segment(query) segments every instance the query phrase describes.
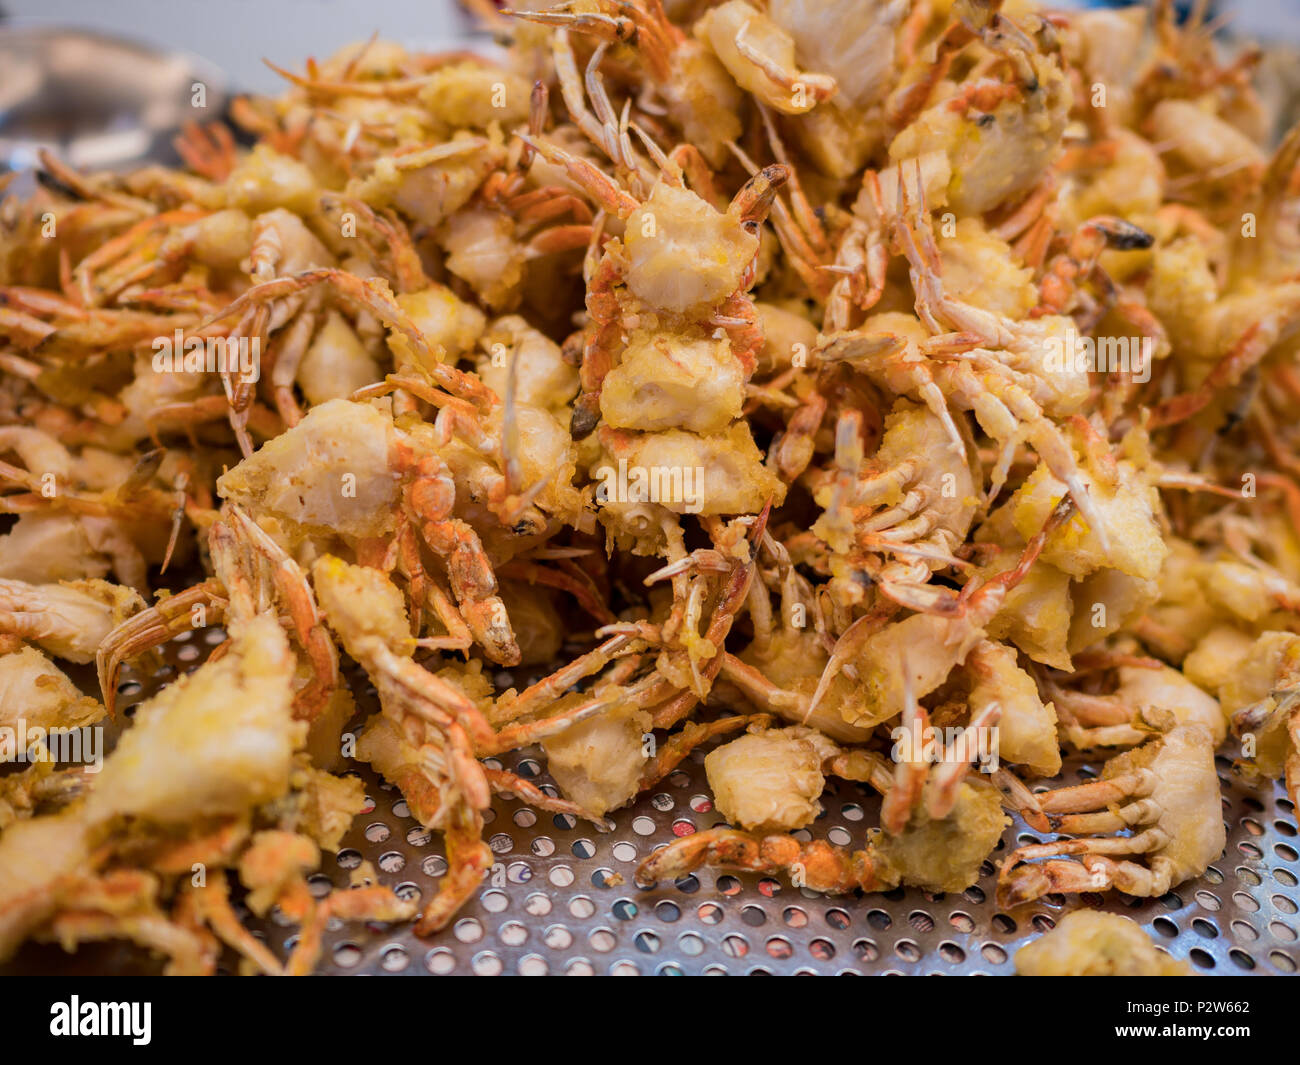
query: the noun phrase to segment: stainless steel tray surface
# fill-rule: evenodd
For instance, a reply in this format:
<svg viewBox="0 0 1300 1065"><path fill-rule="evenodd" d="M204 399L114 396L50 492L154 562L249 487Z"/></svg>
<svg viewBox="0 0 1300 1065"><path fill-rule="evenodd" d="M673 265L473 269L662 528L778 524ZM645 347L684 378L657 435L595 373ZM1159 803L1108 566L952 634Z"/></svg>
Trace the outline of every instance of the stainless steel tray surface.
<svg viewBox="0 0 1300 1065"><path fill-rule="evenodd" d="M1279 784L1258 793L1242 785L1226 756L1218 757L1228 841L1224 854L1202 877L1156 899L1136 900L1115 893L1046 898L1005 911L995 903L995 862L1019 844L1044 840L1016 819L974 886L963 892L937 895L910 888L869 895L824 896L777 879L709 870L645 891L634 883L635 866L658 845L723 822L712 805L703 767L704 750L696 750L659 788L614 815L615 830L601 834L589 823L536 810L515 799L495 799L484 834L497 860L478 894L443 932L423 940L408 925L340 923L328 930L319 971L324 974L631 975L762 974L1013 974L1015 951L1078 906L1100 908L1135 918L1173 957L1189 959L1196 972L1219 975L1294 974L1300 966L1300 852L1295 811ZM446 869L440 834L424 829L410 814L399 791L358 765L370 799L336 855L326 855L312 888L322 894L370 872L402 893L429 897ZM878 799L864 786L830 779L810 837L860 847L865 829L878 823ZM120 687L123 708L145 699L178 671L192 670L222 634L209 630L181 636L165 648L168 665L152 679L125 672ZM538 749L526 749L500 758L500 764L555 792ZM297 929L273 919L248 923L280 957L288 955ZM1058 783L1077 783L1096 775L1100 763L1074 760ZM373 694L361 685L356 693L364 714L375 709Z"/></svg>

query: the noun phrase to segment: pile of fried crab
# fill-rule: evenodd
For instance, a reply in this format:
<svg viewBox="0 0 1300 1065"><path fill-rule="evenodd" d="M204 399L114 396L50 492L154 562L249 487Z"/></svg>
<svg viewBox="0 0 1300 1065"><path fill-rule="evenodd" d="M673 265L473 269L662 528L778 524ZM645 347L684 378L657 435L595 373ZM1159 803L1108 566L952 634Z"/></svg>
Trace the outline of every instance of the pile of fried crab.
<svg viewBox="0 0 1300 1065"><path fill-rule="evenodd" d="M482 0L494 53L417 54L374 38L293 73L281 98L239 98L224 123L190 125L176 140L183 167L83 174L45 153L31 191L0 207L0 724L52 732L120 719L123 678L156 672L164 644L205 629L210 654L136 707L98 768L29 757L0 774L0 959L27 942L132 941L176 973L212 973L224 955L246 972L310 973L332 921L408 922L423 936L447 927L494 863L483 821L496 793L602 827L701 746L719 823L653 851L635 874L643 887L708 866L768 874L821 893L969 887L1015 815L1049 841L1003 851L997 882L1002 906L1084 891L1152 898L1205 871L1225 847L1217 752L1255 786L1300 791L1300 133L1279 131L1256 86L1260 51L1225 48L1198 13L1180 22L1171 5L1057 14L1017 0L585 0L500 12ZM448 869L423 898L368 881L324 892L308 882L366 804L358 761L401 791L412 816L443 839ZM846 849L811 836L828 775L880 793L879 823ZM1074 941L1037 951L1039 966L1107 944L1153 973L1172 963L1123 931L1097 939L1080 920ZM301 930L284 959L246 926L272 912ZM504 770L502 755L538 744L554 786ZM1105 768L1079 786L1050 785L1075 751ZM997 765L977 768L956 741L980 733L996 737Z"/></svg>

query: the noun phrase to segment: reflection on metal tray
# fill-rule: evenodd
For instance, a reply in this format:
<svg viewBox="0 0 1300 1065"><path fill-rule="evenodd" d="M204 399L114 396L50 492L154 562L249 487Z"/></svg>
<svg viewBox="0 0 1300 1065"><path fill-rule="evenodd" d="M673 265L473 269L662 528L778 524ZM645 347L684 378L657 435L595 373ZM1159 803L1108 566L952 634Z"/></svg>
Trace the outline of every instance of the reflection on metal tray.
<svg viewBox="0 0 1300 1065"><path fill-rule="evenodd" d="M48 148L74 168L96 169L143 164L147 159L172 164L179 161L169 143L184 122L220 117L225 103L225 78L214 65L173 50L161 51L135 41L86 30L22 22L0 22L0 139L0 172L36 167L40 148Z"/></svg>
<svg viewBox="0 0 1300 1065"><path fill-rule="evenodd" d="M1199 878L1158 899L1135 900L1119 895L1051 896L1004 912L994 901L995 863L1015 845L1041 840L1017 819L985 866L977 884L961 893L936 895L912 889L853 896L823 896L774 879L707 870L646 892L632 878L638 862L662 842L718 824L699 750L653 792L614 816L615 831L601 835L588 823L535 810L514 799L495 799L484 832L498 863L450 927L431 939L415 938L410 925L338 924L327 931L319 972L327 974L838 974L1011 974L1014 952L1077 906L1094 906L1133 917L1174 957L1190 959L1195 971L1222 975L1295 973L1300 966L1300 852L1295 811L1280 786L1258 794L1240 785L1225 756L1218 759L1228 840L1224 855ZM446 869L440 838L411 817L399 792L360 765L371 807L357 818L337 855L326 855L312 889L346 886L362 861L369 861L382 881L405 893L431 895ZM879 801L864 786L830 779L812 835L839 845L860 845L864 829L877 823ZM1 972L147 972L143 958L126 947L94 947L69 957L56 947L28 946ZM121 705L127 708L147 698L176 673L191 670L222 637L218 629L181 636L165 648L168 665L150 679L123 674ZM282 959L296 942L294 925L252 919L247 922ZM502 757L503 766L549 787L541 754L533 748ZM1074 761L1060 783L1078 783L1096 772L1097 764ZM373 695L357 691L363 713L374 711Z"/></svg>

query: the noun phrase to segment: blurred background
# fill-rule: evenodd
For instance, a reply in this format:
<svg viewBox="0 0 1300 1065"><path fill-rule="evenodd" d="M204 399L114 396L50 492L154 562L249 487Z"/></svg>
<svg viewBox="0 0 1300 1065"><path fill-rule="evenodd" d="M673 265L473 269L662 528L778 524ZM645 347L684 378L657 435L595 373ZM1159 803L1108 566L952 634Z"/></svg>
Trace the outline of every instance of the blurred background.
<svg viewBox="0 0 1300 1065"><path fill-rule="evenodd" d="M216 119L231 93L279 93L285 83L262 62L264 58L298 71L308 56L323 58L376 32L413 50L439 50L492 40L454 0L23 0L0 0L0 171L32 168L40 145L49 145L76 168L110 168L148 157L171 163L170 135L186 118ZM1261 70L1261 87L1273 98L1280 116L1291 122L1300 92L1300 0L1208 0L1213 17L1232 34L1261 41L1271 50ZM1118 0L1043 0L1048 7L1126 6ZM190 95L193 82L202 81L209 95L203 113L193 111ZM518 0L539 7L551 0Z"/></svg>
<svg viewBox="0 0 1300 1065"><path fill-rule="evenodd" d="M368 37L374 31L412 48L445 48L474 30L473 21L453 0L167 0L0 0L0 18L35 20L104 31L168 49L180 49L206 60L224 73L232 86L241 91L278 91L282 83L262 62L263 57L296 67L308 55L323 57L350 42ZM1231 15L1229 24L1236 32L1266 40L1300 41L1300 0L1214 0L1210 7L1218 15ZM1047 0L1045 7L1125 6L1121 3L1090 3L1085 0Z"/></svg>
<svg viewBox="0 0 1300 1065"><path fill-rule="evenodd" d="M350 42L367 38L375 31L412 48L443 49L474 30L472 19L452 0L191 0L0 0L0 16L16 21L52 23L111 33L169 50L178 48L214 65L237 91L280 92L284 82L261 62L264 57L297 70L308 55L323 58Z"/></svg>

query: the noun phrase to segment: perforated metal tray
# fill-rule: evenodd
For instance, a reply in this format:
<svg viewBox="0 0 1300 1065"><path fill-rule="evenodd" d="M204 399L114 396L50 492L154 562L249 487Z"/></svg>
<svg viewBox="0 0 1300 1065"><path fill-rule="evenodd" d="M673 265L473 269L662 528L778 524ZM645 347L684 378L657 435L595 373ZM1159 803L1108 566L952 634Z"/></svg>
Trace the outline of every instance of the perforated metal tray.
<svg viewBox="0 0 1300 1065"><path fill-rule="evenodd" d="M656 790L614 816L615 830L600 834L588 823L537 811L514 799L495 799L484 832L498 863L449 928L429 939L416 938L410 925L338 924L328 930L319 971L325 974L659 974L1012 974L1014 951L1078 906L1101 908L1135 918L1173 957L1190 959L1195 971L1223 975L1291 974L1300 969L1300 853L1295 810L1279 786L1256 793L1240 784L1227 757L1218 758L1228 847L1205 875L1158 899L1134 900L1118 895L1051 896L1004 912L996 905L994 863L1018 844L1043 840L1017 819L983 869L978 883L960 894L932 894L913 889L832 898L789 886L788 881L709 870L647 891L633 883L636 865L661 843L718 824L698 749ZM446 869L440 835L425 830L410 814L399 792L358 763L370 799L336 855L326 855L312 888L320 893L349 884L368 861L381 881L411 896L430 897ZM878 799L864 786L830 779L811 836L858 847L866 828L878 823ZM168 665L148 679L124 671L119 697L126 712L175 676L196 667L221 632L184 634L165 649ZM504 755L501 764L554 792L537 749ZM248 921L281 958L291 951L297 930L288 923ZM1099 764L1075 761L1059 782L1076 783L1094 776ZM93 964L117 969L132 964L120 951L95 955ZM363 714L376 707L365 685L354 685ZM18 957L42 958L41 969L49 972L49 954L42 950Z"/></svg>
<svg viewBox="0 0 1300 1065"><path fill-rule="evenodd" d="M1228 842L1224 855L1205 874L1159 899L1132 900L1116 895L1054 896L1004 912L994 901L996 870L987 860L978 883L960 894L933 894L912 889L857 896L825 896L773 879L708 870L646 892L632 882L637 863L663 842L722 822L712 805L699 751L652 794L615 816L615 831L602 835L584 823L531 810L516 800L495 801L487 834L499 865L475 901L465 907L452 927L433 940L419 940L406 928L340 928L330 933L321 971L639 975L718 974L1012 974L1014 951L1076 907L1091 906L1132 916L1174 957L1189 958L1197 971L1220 974L1288 974L1300 965L1297 830L1293 806L1281 792L1257 796L1236 783L1226 758L1221 760ZM335 883L347 882L348 868L368 858L386 881L413 891L433 891L444 866L440 847L408 814L396 790L367 778L374 809L359 818L329 874ZM840 844L860 845L865 827L878 823L878 800L859 785L830 780L812 836ZM506 767L546 782L543 759L526 750L503 760ZM1016 820L991 859L999 859L1018 843L1042 839ZM1086 779L1094 767L1081 762L1064 775L1069 784ZM268 936L278 952L292 931Z"/></svg>

